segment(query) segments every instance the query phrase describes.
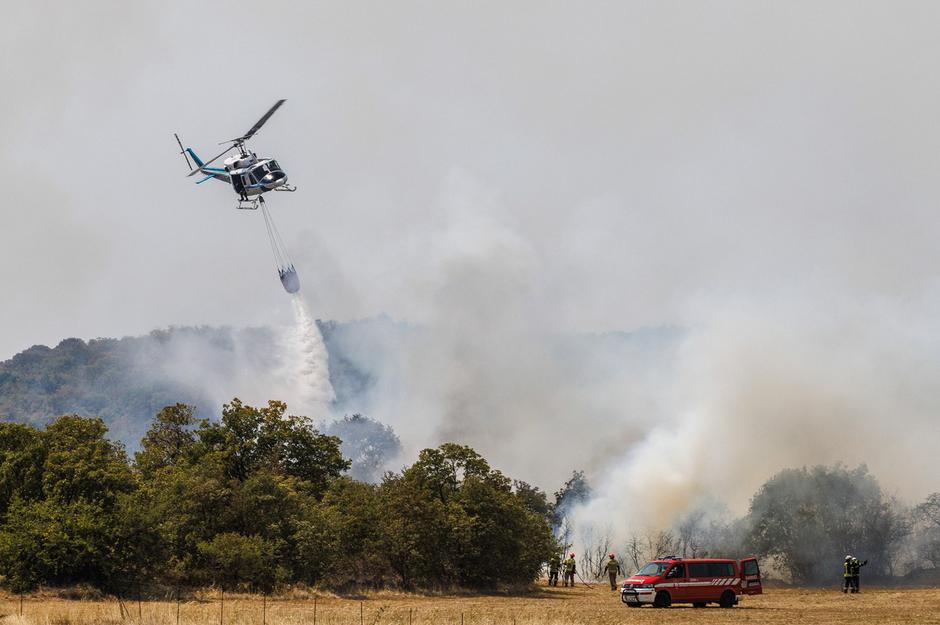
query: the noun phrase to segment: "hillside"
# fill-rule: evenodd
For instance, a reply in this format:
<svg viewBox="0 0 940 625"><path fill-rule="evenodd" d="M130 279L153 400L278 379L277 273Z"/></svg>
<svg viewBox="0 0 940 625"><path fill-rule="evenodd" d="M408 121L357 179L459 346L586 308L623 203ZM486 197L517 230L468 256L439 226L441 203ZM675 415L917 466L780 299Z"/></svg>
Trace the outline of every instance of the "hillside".
<svg viewBox="0 0 940 625"><path fill-rule="evenodd" d="M279 355L277 331L266 328L241 329L201 327L180 327L154 331L146 336L84 340L69 337L53 348L43 345L33 346L0 363L0 420L42 425L55 416L70 413L101 416L108 425L111 436L122 441L131 449L135 448L152 417L163 406L179 402L195 405L200 418L217 415L221 403L237 395L260 401L270 398L259 390L268 385L272 398L278 398L277 375L285 366ZM351 328L382 326L384 331L395 331L395 325L388 319L350 324L320 323L330 360L330 378L336 392L336 408L342 410L373 383L370 375L357 368L344 353Z"/></svg>
<svg viewBox="0 0 940 625"><path fill-rule="evenodd" d="M284 345L293 337L289 328L200 327L161 328L144 336L85 340L69 338L52 347L37 344L0 363L0 420L43 425L56 416L69 413L102 417L109 428L109 435L135 450L151 419L161 407L179 402L194 405L198 417L217 417L222 404L236 397L258 406L270 399L281 399L295 410L303 410L296 365ZM320 422L338 415L360 413L387 417L392 402L403 394L434 391L420 384L426 360L437 357L435 337L418 328L383 317L350 322L317 322L329 355L329 377L336 395L328 414L306 414ZM603 383L621 384L616 376L626 372L639 386L656 366L668 366L671 351L684 333L672 327L600 334L571 334L546 337L544 357L559 363L574 392L588 391ZM446 434L460 438L460 432L452 431ZM500 373L490 377L498 383Z"/></svg>

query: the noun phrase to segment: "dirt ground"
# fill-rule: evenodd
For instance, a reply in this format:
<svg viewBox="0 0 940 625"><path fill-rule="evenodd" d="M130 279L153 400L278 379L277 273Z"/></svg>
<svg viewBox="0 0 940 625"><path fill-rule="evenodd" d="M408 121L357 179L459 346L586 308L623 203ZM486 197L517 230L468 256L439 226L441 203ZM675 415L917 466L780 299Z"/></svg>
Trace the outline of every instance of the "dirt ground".
<svg viewBox="0 0 940 625"><path fill-rule="evenodd" d="M745 598L739 606L728 610L710 606L707 610L678 606L663 610L649 608L631 609L621 604L617 594L599 585L592 588L581 586L574 589L552 588L524 597L490 596L453 596L435 597L390 593L375 593L361 599L321 596L316 598L284 597L263 602L260 597L244 595L226 596L222 606L217 596L207 593L202 601L183 601L178 608L180 625L314 625L496 625L597 625L601 623L650 624L674 623L827 624L940 624L940 589L864 589L860 595L844 595L836 589L767 589L764 595ZM143 601L139 606L135 601L124 604L129 612L122 621L117 601L82 601L30 596L23 600L21 617L19 598L7 595L0 597L0 625L173 625L178 622L176 602Z"/></svg>

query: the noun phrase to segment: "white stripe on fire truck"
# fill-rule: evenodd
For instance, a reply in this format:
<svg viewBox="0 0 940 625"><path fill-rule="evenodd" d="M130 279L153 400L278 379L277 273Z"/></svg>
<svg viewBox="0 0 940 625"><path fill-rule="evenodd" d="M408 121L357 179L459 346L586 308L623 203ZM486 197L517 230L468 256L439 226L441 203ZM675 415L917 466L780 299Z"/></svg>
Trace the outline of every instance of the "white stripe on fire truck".
<svg viewBox="0 0 940 625"><path fill-rule="evenodd" d="M736 578L731 578L729 579L718 579L710 581L692 582L683 582L661 583L655 585L655 589L664 588L695 587L704 586L731 585L736 584L739 580Z"/></svg>

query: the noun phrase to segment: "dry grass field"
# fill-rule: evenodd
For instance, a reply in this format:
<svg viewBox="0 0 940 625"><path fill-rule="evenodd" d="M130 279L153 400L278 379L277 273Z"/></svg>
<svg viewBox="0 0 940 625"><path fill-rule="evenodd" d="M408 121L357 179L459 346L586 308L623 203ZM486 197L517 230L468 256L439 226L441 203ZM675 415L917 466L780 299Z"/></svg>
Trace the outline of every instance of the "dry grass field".
<svg viewBox="0 0 940 625"><path fill-rule="evenodd" d="M837 590L769 589L763 596L746 598L738 607L728 610L712 607L701 609L679 606L664 610L630 609L620 604L617 594L596 585L592 590L583 586L573 589L555 588L520 597L494 596L421 596L392 593L374 593L361 600L328 596L306 599L291 597L267 600L265 614L260 596L226 596L221 617L221 625L359 625L511 625L598 625L604 623L656 624L681 623L723 624L730 623L803 625L808 624L940 624L940 589L865 589L861 595L844 595ZM36 597L23 600L21 617L19 598L5 595L0 600L0 625L174 625L177 621L177 603L146 601L140 604L140 618L136 601L125 604L130 613L122 619L117 601L83 601ZM208 595L201 601L183 601L179 607L179 623L186 625L210 625L220 623L219 598Z"/></svg>

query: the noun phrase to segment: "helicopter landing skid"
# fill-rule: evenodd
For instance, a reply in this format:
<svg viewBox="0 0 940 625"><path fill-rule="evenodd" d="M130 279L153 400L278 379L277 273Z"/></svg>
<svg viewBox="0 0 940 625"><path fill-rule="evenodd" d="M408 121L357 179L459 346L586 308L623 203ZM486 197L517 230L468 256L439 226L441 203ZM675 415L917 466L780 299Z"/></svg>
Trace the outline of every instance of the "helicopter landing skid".
<svg viewBox="0 0 940 625"><path fill-rule="evenodd" d="M285 185L275 188L274 191L283 192L294 192L298 189L296 188L298 187L285 184Z"/></svg>
<svg viewBox="0 0 940 625"><path fill-rule="evenodd" d="M239 200L236 208L240 210L257 210L260 202L260 198L253 200Z"/></svg>

